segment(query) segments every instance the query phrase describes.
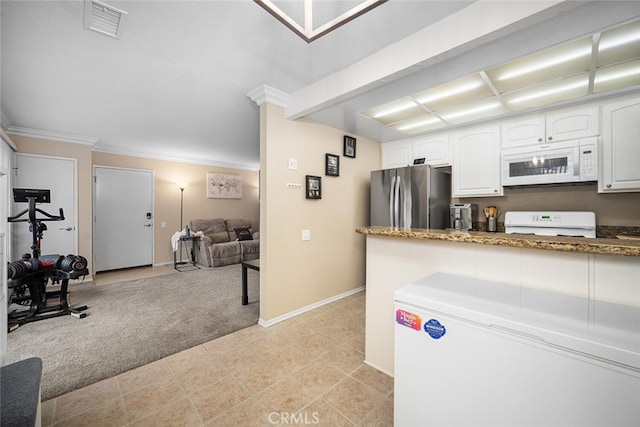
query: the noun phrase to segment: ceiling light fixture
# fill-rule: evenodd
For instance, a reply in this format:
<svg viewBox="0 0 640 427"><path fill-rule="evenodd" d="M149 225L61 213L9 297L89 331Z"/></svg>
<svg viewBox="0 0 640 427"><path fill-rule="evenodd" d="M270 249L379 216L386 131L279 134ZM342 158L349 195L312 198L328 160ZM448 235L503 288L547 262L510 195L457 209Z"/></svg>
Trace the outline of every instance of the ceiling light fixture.
<svg viewBox="0 0 640 427"><path fill-rule="evenodd" d="M529 66L519 68L506 72L498 77L496 81L502 81L518 77L565 63L590 55L592 51L591 47L583 47L585 48L578 49L568 54L563 54L532 64Z"/></svg>
<svg viewBox="0 0 640 427"><path fill-rule="evenodd" d="M481 80L478 80L457 86L447 90L441 91L436 91L435 93L427 95L422 97L415 100L421 104L426 104L449 97L473 90L483 85L483 83Z"/></svg>
<svg viewBox="0 0 640 427"><path fill-rule="evenodd" d="M630 32L614 38L606 38L600 43L599 47L599 51L603 51L609 49L618 47L630 43L640 40L640 29L634 32Z"/></svg>
<svg viewBox="0 0 640 427"><path fill-rule="evenodd" d="M397 126L396 129L400 131L404 131L412 129L437 123L442 121L439 118L435 117L431 117L424 119L411 123Z"/></svg>
<svg viewBox="0 0 640 427"><path fill-rule="evenodd" d="M547 97L572 90L584 87L584 88L588 87L588 78L584 78L575 82L560 86L545 90L535 91L535 92L508 100L508 104L516 104L521 103L535 99Z"/></svg>
<svg viewBox="0 0 640 427"><path fill-rule="evenodd" d="M398 106L389 108L385 110L380 111L379 113L376 113L371 117L376 118L380 118L395 114L415 107L417 106L416 102L408 101L406 103Z"/></svg>
<svg viewBox="0 0 640 427"><path fill-rule="evenodd" d="M307 44L345 24L389 0L364 0L358 5L334 19L316 29L313 28L313 4L314 0L297 0L304 2L304 27L303 27L283 11L275 5L273 1L267 0L253 0L283 24L307 42Z"/></svg>
<svg viewBox="0 0 640 427"><path fill-rule="evenodd" d="M491 110L502 106L501 102L493 101L495 102L490 102L486 104L471 108L461 110L446 114L441 115L442 119L447 120L453 119L474 114Z"/></svg>
<svg viewBox="0 0 640 427"><path fill-rule="evenodd" d="M603 70L598 73L595 79L595 83L597 84L625 78L634 76L640 74L640 65L636 66L636 67L607 73L607 70Z"/></svg>
<svg viewBox="0 0 640 427"><path fill-rule="evenodd" d="M640 90L640 20L635 16L635 20L537 52L491 68L473 73L461 78L405 95L399 98L365 110L361 114L390 129L409 135L431 132L437 129L483 121L499 115L505 116L523 111L577 103L590 97L599 97L604 93L616 91L620 93Z"/></svg>

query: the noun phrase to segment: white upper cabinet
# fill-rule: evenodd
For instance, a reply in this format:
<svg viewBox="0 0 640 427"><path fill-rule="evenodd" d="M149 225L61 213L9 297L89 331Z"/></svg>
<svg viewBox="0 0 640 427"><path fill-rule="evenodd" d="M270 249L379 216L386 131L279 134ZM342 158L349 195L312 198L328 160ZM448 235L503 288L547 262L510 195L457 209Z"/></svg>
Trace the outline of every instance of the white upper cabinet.
<svg viewBox="0 0 640 427"><path fill-rule="evenodd" d="M442 133L444 134L431 135L424 137L414 139L413 144L413 160L421 158L425 158L425 164L429 164L435 166L447 166L451 165L450 143L450 137L448 133Z"/></svg>
<svg viewBox="0 0 640 427"><path fill-rule="evenodd" d="M502 148L508 148L539 144L545 141L546 137L545 130L545 117L542 115L530 116L504 122L501 127L502 143Z"/></svg>
<svg viewBox="0 0 640 427"><path fill-rule="evenodd" d="M502 148L509 148L575 139L599 135L599 107L595 105L575 109L561 110L551 114L529 116L507 121L502 124Z"/></svg>
<svg viewBox="0 0 640 427"><path fill-rule="evenodd" d="M501 184L500 149L500 125L490 125L465 130L455 133L453 137L452 192L452 197L468 197L503 196L503 188Z"/></svg>
<svg viewBox="0 0 640 427"><path fill-rule="evenodd" d="M599 107L596 105L573 109L560 111L546 115L546 142L554 142L581 138L599 135Z"/></svg>
<svg viewBox="0 0 640 427"><path fill-rule="evenodd" d="M412 154L412 140L401 140L381 144L382 156L382 169L387 169L407 166L413 163Z"/></svg>
<svg viewBox="0 0 640 427"><path fill-rule="evenodd" d="M382 168L387 169L412 165L415 159L425 158L425 164L429 164L435 166L446 166L451 165L450 138L449 133L442 133L444 134L430 135L410 139L381 143L382 157Z"/></svg>
<svg viewBox="0 0 640 427"><path fill-rule="evenodd" d="M601 172L598 182L599 192L633 192L640 191L640 98L637 97L602 105L602 120L601 167Z"/></svg>

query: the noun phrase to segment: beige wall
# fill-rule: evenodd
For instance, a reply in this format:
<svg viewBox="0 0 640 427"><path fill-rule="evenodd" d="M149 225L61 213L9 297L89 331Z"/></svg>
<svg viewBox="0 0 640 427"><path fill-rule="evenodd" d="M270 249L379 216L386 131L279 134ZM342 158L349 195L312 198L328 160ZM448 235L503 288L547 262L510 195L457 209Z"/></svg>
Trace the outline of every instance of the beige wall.
<svg viewBox="0 0 640 427"><path fill-rule="evenodd" d="M180 228L180 192L175 182L185 182L189 184L184 193L184 223L197 218L211 218L215 217L230 218L242 217L250 221L255 228L259 230L258 172L176 162L93 152L91 146L16 136L12 136L20 153L38 154L78 159L78 211L79 253L90 260L90 271L92 271L92 223L93 189L92 184L93 166L101 166L150 170L154 172L155 200L155 264L171 263L173 259L170 242L171 235ZM243 176L243 199L207 199L206 194L206 172L219 172L239 175ZM161 228L162 221L166 222L166 228Z"/></svg>
<svg viewBox="0 0 640 427"><path fill-rule="evenodd" d="M172 262L173 258L170 242L171 235L180 229L180 191L176 183L183 182L189 184L184 191L183 227L191 220L203 218L243 218L249 220L256 230L259 230L258 172L176 162L125 156L99 152L93 152L93 165L154 171L155 211L155 264ZM243 177L243 199L208 199L206 193L206 176L207 172L218 172L239 175ZM161 228L161 222L166 222L166 228Z"/></svg>
<svg viewBox="0 0 640 427"><path fill-rule="evenodd" d="M368 223L370 171L380 166L380 144L357 136L357 158L343 157L343 131L301 120L295 121L285 120L282 108L264 103L261 107L261 271L261 320L268 321L293 311L365 285L365 237L356 233L354 228ZM322 200L308 200L305 197L305 175L322 176ZM340 155L340 177L325 176L325 152ZM298 159L298 170L288 170L288 158ZM310 229L311 241L301 241L302 229ZM302 189L288 189L287 183L301 184Z"/></svg>
<svg viewBox="0 0 640 427"><path fill-rule="evenodd" d="M77 191L78 203L77 221L78 225L78 254L86 257L89 262L90 272L92 264L92 195L91 146L12 135L11 137L18 149L18 153L25 153L77 159L77 165L78 169L77 173L78 185Z"/></svg>
<svg viewBox="0 0 640 427"><path fill-rule="evenodd" d="M601 194L597 193L597 184L589 184L585 185L565 186L547 186L516 188L505 188L505 197L475 198L467 198L453 199L457 203L472 203L477 204L478 209L476 221L486 221L482 212L485 207L493 205L498 207L501 212L521 210L531 211L546 210L552 210L563 211L567 210L592 211L596 213L597 225L616 226L640 226L640 192L632 193L621 193ZM499 222L504 222L504 214L499 217Z"/></svg>

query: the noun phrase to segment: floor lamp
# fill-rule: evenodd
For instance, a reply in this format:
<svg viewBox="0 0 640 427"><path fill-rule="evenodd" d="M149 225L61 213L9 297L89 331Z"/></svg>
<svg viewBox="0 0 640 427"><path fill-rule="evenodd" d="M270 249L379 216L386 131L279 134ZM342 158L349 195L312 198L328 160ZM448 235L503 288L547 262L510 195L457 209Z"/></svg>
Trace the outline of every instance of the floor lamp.
<svg viewBox="0 0 640 427"><path fill-rule="evenodd" d="M187 186L187 184L185 183L179 183L178 186L179 187L181 192L180 211L180 231L184 230L183 229L183 215L184 195L184 190Z"/></svg>

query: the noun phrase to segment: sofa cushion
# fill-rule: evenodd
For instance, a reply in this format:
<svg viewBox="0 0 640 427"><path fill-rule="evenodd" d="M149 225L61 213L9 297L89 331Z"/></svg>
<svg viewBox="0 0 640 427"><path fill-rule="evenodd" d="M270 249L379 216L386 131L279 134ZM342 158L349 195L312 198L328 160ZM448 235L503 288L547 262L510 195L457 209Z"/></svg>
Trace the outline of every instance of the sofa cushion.
<svg viewBox="0 0 640 427"><path fill-rule="evenodd" d="M231 242L221 243L210 246L212 266L217 267L233 264L241 263L241 249L240 242L233 241Z"/></svg>
<svg viewBox="0 0 640 427"><path fill-rule="evenodd" d="M249 240L253 240L252 234L250 233L249 228L235 228L234 231L236 236L236 240L241 241Z"/></svg>
<svg viewBox="0 0 640 427"><path fill-rule="evenodd" d="M199 219L191 220L191 229L195 232L200 231L211 240L212 244L227 242L231 241L226 225L225 220L221 218L215 218L213 219Z"/></svg>
<svg viewBox="0 0 640 427"><path fill-rule="evenodd" d="M251 223L248 221L244 219L225 219L226 226L227 230L230 234L232 236L231 239L235 239L235 237L233 237L234 233L234 229L239 228L248 228L251 234L253 233L253 229L251 227Z"/></svg>
<svg viewBox="0 0 640 427"><path fill-rule="evenodd" d="M246 261L258 259L260 258L260 242L257 240L248 240L244 241L237 242L240 244L242 253L242 261Z"/></svg>

